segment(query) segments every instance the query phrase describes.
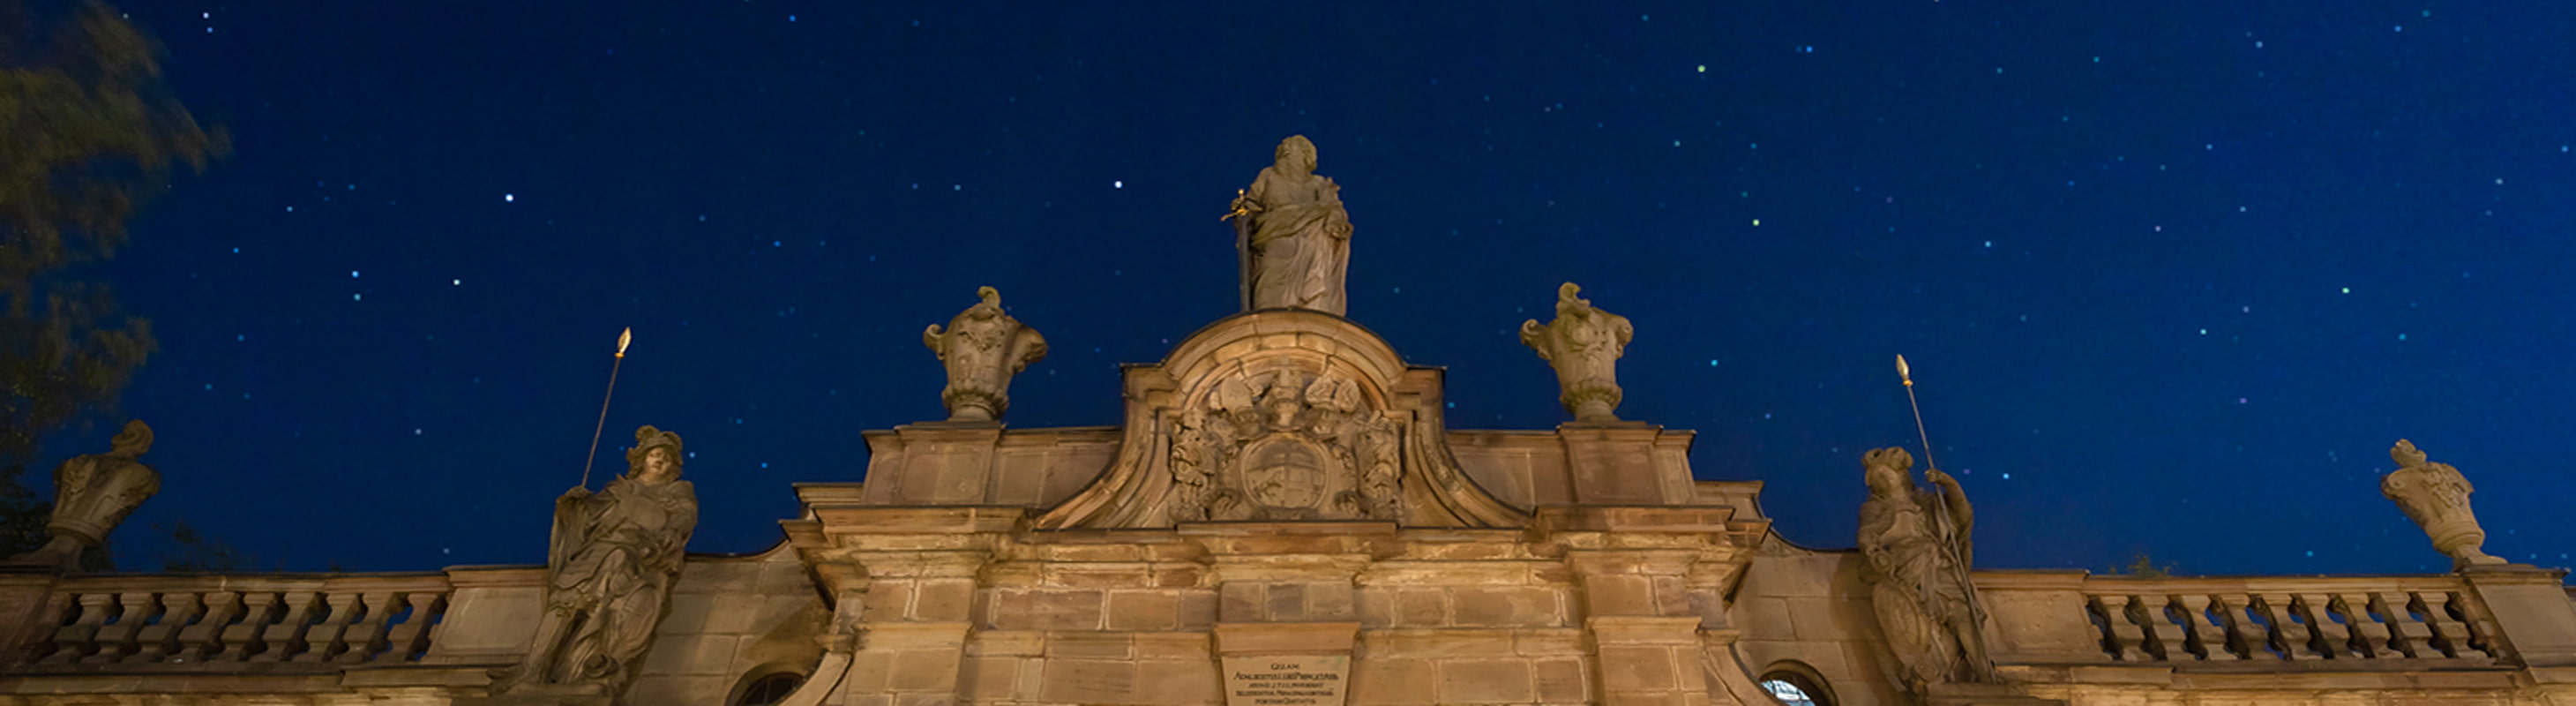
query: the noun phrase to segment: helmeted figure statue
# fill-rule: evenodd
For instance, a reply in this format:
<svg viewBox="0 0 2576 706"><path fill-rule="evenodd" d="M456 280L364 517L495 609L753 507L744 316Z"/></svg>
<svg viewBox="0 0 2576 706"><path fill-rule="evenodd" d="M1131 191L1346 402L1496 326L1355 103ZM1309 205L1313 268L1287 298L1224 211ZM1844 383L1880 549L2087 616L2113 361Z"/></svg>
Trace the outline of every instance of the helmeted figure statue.
<svg viewBox="0 0 2576 706"><path fill-rule="evenodd" d="M1934 468L1925 474L1938 492L1919 491L1909 475L1912 458L1901 448L1882 448L1865 453L1865 478L1870 494L1860 512L1859 543L1865 561L1862 577L1870 585L1873 608L1906 688L1919 697L1927 694L1935 684L1995 682L1996 676L1982 639L1982 612L1967 574L1971 559L1970 532L1973 522L1970 506L1955 478Z"/></svg>
<svg viewBox="0 0 2576 706"><path fill-rule="evenodd" d="M1042 359L1048 350L1042 335L1003 312L997 289L987 286L976 290L981 301L952 318L945 333L939 324L930 324L923 333L923 341L942 361L949 376L941 398L951 415L948 421L991 421L999 418L1008 408L1007 388L1013 376L1030 364Z"/></svg>
<svg viewBox="0 0 2576 706"><path fill-rule="evenodd" d="M697 521L698 505L691 482L680 479L683 459L681 437L646 425L637 431L637 445L627 453L630 470L595 494L577 486L557 500L547 568L544 607L528 652L518 666L496 670L492 693L499 695L523 690L552 693L568 692L607 695L619 694L649 647L683 560L683 551Z"/></svg>
<svg viewBox="0 0 2576 706"><path fill-rule="evenodd" d="M1535 320L1526 320L1520 330L1520 340L1553 366L1561 382L1561 403L1581 422L1617 421L1614 411L1623 398L1623 390L1616 382L1615 365L1633 336L1633 327L1626 318L1594 307L1589 301L1576 296L1581 287L1568 281L1559 290L1555 321L1543 326Z"/></svg>
<svg viewBox="0 0 2576 706"><path fill-rule="evenodd" d="M2402 511L2425 531L2437 550L2453 558L2455 570L2475 565L2508 563L2503 559L2481 551L2485 534L2471 510L2469 498L2474 489L2457 469L2447 464L2429 462L2426 454L2402 438L2391 450L2392 459L2401 467L2383 477L2381 487L2384 495L2398 504Z"/></svg>
<svg viewBox="0 0 2576 706"><path fill-rule="evenodd" d="M48 565L77 570L83 552L102 545L110 532L137 507L160 490L160 474L137 460L152 447L153 431L141 420L132 420L112 439L108 453L77 456L59 465L53 475L57 498L47 528L51 538L40 548L11 558L7 563Z"/></svg>
<svg viewBox="0 0 2576 706"><path fill-rule="evenodd" d="M1315 146L1304 136L1290 136L1275 149L1276 164L1263 169L1232 204L1241 257L1242 299L1245 310L1293 307L1344 315L1347 307L1345 284L1352 228L1334 180L1312 173L1317 165Z"/></svg>

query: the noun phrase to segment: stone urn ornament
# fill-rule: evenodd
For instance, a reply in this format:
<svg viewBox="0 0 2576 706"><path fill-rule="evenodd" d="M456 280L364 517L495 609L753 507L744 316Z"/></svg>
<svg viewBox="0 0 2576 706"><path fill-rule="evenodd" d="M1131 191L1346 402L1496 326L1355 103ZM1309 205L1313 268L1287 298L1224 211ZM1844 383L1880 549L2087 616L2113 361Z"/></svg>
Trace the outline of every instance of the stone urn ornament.
<svg viewBox="0 0 2576 706"><path fill-rule="evenodd" d="M110 452L77 456L58 466L53 475L57 499L47 526L50 539L38 549L8 559L8 564L53 566L68 570L77 569L83 553L103 544L109 533L143 502L159 492L161 479L157 471L137 460L153 445L154 433L142 420L132 420L112 439Z"/></svg>
<svg viewBox="0 0 2576 706"><path fill-rule="evenodd" d="M952 422L990 422L998 419L1008 408L1007 390L1012 377L1029 365L1043 358L1048 350L1043 336L1003 311L997 289L986 285L976 290L980 301L954 317L944 332L940 324L930 324L923 333L923 342L944 364L949 380L941 395Z"/></svg>
<svg viewBox="0 0 2576 706"><path fill-rule="evenodd" d="M2429 462L2426 454L2407 440L2400 439L2389 453L2399 468L2383 477L2381 487L2383 494L2425 531L2435 548L2454 559L2454 571L2476 565L2500 565L2508 561L2481 551L2485 533L2472 512L2469 500L2473 487L2457 469L2447 464Z"/></svg>
<svg viewBox="0 0 2576 706"><path fill-rule="evenodd" d="M1618 422L1614 410L1623 398L1623 389L1616 383L1615 366L1633 336L1633 327L1627 318L1596 308L1589 301L1578 297L1580 286L1568 281L1559 288L1555 319L1545 326L1533 319L1525 321L1520 330L1520 340L1553 366L1561 383L1561 404L1581 422Z"/></svg>

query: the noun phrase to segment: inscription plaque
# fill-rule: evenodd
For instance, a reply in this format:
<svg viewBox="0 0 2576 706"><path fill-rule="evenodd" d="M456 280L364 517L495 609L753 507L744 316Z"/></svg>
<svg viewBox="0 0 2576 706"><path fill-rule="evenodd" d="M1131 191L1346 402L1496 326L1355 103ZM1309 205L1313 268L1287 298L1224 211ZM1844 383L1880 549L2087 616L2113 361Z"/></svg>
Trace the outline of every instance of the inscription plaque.
<svg viewBox="0 0 2576 706"><path fill-rule="evenodd" d="M1254 655L1223 657L1222 662L1226 674L1227 706L1341 706L1344 702L1350 657L1346 655Z"/></svg>

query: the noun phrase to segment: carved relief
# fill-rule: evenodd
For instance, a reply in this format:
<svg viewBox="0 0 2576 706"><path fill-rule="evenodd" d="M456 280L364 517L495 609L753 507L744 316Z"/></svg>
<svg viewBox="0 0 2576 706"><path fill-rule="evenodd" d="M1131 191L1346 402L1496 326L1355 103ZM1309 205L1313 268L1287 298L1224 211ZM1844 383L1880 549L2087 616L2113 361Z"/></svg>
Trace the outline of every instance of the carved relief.
<svg viewBox="0 0 2576 706"><path fill-rule="evenodd" d="M1172 521L1212 521L1340 519L1397 519L1398 435L1394 424L1366 406L1356 383L1340 377L1281 371L1220 381L1203 407L1179 413L1171 439L1169 463L1174 480L1168 506Z"/></svg>

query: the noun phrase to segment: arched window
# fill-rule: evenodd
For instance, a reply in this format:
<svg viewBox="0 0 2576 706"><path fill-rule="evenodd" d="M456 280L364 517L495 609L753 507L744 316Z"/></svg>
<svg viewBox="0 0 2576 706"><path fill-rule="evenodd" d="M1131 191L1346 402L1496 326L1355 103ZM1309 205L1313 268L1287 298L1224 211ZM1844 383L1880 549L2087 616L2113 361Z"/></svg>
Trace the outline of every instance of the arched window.
<svg viewBox="0 0 2576 706"><path fill-rule="evenodd" d="M1831 696L1811 668L1793 662L1776 665L1765 673L1757 682L1767 695L1785 706L1832 706Z"/></svg>
<svg viewBox="0 0 2576 706"><path fill-rule="evenodd" d="M783 672L762 676L750 682L735 702L735 706L772 706L781 703L801 685L805 676L791 672Z"/></svg>

